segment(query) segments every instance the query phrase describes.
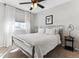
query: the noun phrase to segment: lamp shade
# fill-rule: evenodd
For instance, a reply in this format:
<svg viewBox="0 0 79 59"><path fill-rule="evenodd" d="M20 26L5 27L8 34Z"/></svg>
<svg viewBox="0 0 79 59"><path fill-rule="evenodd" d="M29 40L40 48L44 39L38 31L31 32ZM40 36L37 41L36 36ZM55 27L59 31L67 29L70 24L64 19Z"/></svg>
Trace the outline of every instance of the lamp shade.
<svg viewBox="0 0 79 59"><path fill-rule="evenodd" d="M69 32L70 31L73 31L74 29L74 27L71 23L68 27Z"/></svg>
<svg viewBox="0 0 79 59"><path fill-rule="evenodd" d="M69 34L70 36L71 31L75 30L74 29L74 27L71 23L68 27Z"/></svg>

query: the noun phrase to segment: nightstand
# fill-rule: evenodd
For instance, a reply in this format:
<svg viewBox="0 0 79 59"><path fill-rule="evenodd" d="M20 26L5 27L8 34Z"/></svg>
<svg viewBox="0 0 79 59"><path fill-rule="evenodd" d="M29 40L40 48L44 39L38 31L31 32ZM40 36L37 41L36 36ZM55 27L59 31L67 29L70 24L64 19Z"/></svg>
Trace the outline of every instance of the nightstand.
<svg viewBox="0 0 79 59"><path fill-rule="evenodd" d="M73 51L74 49L74 37L70 36L65 36L65 49ZM69 46L68 44L69 42ZM71 43L71 44L70 45L70 43Z"/></svg>

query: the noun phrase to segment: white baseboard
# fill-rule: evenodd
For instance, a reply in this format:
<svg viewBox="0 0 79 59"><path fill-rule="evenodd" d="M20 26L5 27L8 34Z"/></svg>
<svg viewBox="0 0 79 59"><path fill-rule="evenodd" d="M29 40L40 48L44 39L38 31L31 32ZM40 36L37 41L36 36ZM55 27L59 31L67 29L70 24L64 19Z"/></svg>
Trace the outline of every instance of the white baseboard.
<svg viewBox="0 0 79 59"><path fill-rule="evenodd" d="M75 48L75 50L79 51L79 48Z"/></svg>
<svg viewBox="0 0 79 59"><path fill-rule="evenodd" d="M79 48L74 48L74 50L79 51ZM61 46L64 47L64 45Z"/></svg>

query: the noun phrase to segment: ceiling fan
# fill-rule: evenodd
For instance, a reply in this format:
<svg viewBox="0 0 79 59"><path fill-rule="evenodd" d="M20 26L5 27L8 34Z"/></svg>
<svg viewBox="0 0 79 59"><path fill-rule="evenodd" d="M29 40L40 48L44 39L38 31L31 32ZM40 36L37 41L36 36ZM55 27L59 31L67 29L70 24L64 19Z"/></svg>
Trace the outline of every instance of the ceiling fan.
<svg viewBox="0 0 79 59"><path fill-rule="evenodd" d="M19 3L20 5L27 4L32 4L30 8L31 11L33 8L38 6L43 9L44 8L46 8L42 5L38 3L46 0L31 0L31 2L25 2Z"/></svg>

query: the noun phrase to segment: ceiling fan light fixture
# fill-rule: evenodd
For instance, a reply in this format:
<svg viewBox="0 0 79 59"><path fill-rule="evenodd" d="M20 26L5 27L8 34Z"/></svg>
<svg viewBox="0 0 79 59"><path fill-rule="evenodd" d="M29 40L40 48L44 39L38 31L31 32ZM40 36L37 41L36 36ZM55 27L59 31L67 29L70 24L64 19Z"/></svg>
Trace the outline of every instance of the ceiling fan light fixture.
<svg viewBox="0 0 79 59"><path fill-rule="evenodd" d="M37 8L37 3L34 3L34 8Z"/></svg>
<svg viewBox="0 0 79 59"><path fill-rule="evenodd" d="M33 3L35 4L31 4L31 6L33 9L37 8L37 3Z"/></svg>
<svg viewBox="0 0 79 59"><path fill-rule="evenodd" d="M32 3L31 5L32 9L34 6Z"/></svg>
<svg viewBox="0 0 79 59"><path fill-rule="evenodd" d="M25 2L19 3L20 5L27 4L31 4L30 10L36 9L38 7L42 8L43 10L44 6L38 3L46 0L31 0L31 2Z"/></svg>

